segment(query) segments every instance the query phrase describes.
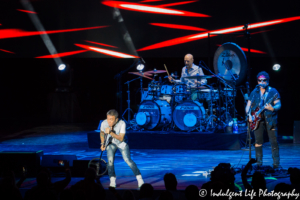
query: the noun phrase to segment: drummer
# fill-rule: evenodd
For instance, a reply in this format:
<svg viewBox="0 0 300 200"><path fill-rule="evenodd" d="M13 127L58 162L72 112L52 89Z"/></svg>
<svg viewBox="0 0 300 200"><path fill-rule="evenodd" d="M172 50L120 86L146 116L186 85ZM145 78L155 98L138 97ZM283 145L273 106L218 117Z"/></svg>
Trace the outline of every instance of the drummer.
<svg viewBox="0 0 300 200"><path fill-rule="evenodd" d="M206 85L207 83L207 79L203 79L199 80L185 78L183 77L191 76L204 75L202 68L194 64L194 59L192 54L186 54L184 58L184 61L185 65L182 69L182 71L180 80L176 80L171 76L168 77L170 82L182 82L188 85L186 86L189 88L190 88L192 96L191 97L192 100L196 100L197 98L197 94L199 93L195 93L193 92L197 90L197 86Z"/></svg>

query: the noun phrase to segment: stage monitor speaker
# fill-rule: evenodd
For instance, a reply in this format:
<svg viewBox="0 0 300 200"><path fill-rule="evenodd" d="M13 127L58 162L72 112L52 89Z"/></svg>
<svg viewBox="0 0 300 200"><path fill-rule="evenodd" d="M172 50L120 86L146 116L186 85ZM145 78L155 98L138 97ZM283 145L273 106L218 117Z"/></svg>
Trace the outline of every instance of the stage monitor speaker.
<svg viewBox="0 0 300 200"><path fill-rule="evenodd" d="M11 170L15 172L16 177L20 177L22 175L23 171L27 171L27 176L30 177L36 177L37 174L40 167L41 159L43 152L41 149L40 151L28 152L7 151L4 151L0 152L0 170L1 174L7 170Z"/></svg>
<svg viewBox="0 0 300 200"><path fill-rule="evenodd" d="M73 162L72 175L74 177L84 177L86 169L88 168L89 160L76 160Z"/></svg>
<svg viewBox="0 0 300 200"><path fill-rule="evenodd" d="M295 143L299 144L300 142L300 121L294 121L294 126L293 133L294 143Z"/></svg>
<svg viewBox="0 0 300 200"><path fill-rule="evenodd" d="M64 167L66 164L66 162L69 162L69 166L72 167L73 165L73 161L78 159L76 155L43 155L41 165L43 167Z"/></svg>

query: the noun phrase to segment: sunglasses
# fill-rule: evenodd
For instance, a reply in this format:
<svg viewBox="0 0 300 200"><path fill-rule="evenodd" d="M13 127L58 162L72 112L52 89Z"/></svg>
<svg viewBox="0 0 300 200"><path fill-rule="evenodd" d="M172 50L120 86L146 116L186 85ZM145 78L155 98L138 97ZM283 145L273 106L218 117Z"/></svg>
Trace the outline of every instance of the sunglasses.
<svg viewBox="0 0 300 200"><path fill-rule="evenodd" d="M258 82L267 82L267 79L258 79Z"/></svg>

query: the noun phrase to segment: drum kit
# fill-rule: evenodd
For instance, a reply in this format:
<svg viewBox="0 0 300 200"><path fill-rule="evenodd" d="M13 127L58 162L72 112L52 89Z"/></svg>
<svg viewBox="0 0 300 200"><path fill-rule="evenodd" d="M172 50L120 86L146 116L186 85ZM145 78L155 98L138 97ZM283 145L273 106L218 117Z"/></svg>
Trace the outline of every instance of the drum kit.
<svg viewBox="0 0 300 200"><path fill-rule="evenodd" d="M195 130L202 131L209 131L210 128L216 128L212 125L217 117L213 114L214 106L220 95L228 95L231 90L224 90L220 93L218 89L215 89L208 85L195 87L193 88L187 86L184 82L166 83L162 83L162 81L157 81L153 80L148 84L148 88L143 88L141 98L141 102L139 105L138 111L135 115L133 120L135 125L133 129L153 130L161 130L178 129L182 131L191 131ZM149 74L156 76L162 73L168 72L164 70L154 70L152 71L144 72L143 74L135 73L129 73L141 76L145 76L149 77ZM199 76L188 76L183 78L200 80L203 79L213 78L216 76L210 75ZM205 109L204 102L211 106L211 109ZM196 99L192 98L193 94L196 94Z"/></svg>
<svg viewBox="0 0 300 200"><path fill-rule="evenodd" d="M196 80L198 82L204 79L218 79L219 86L216 88L212 86L216 84L206 85L198 85L195 87L190 87L184 82L171 82L167 79L164 83L159 77L159 81L154 80L159 74L166 73L170 76L165 65L165 70L156 70L156 69L142 73L138 72L130 72L128 73L152 80L151 81L146 89L141 87L141 102L138 107L138 111L134 116L133 120L129 122L129 128L136 130L178 130L190 132L195 130L199 131L210 132L220 129L224 130L228 122L232 120L232 113L228 112L232 107L234 111L235 109L233 104L236 93L235 87L229 84L230 80L229 69L224 71L222 68L218 68L218 70L223 70L224 74L222 75L214 73L210 71L212 75L205 75L187 76L183 78L186 80L188 79L192 81ZM238 70L243 71L245 67L235 64L236 56L235 59L231 65L233 71L235 66L239 66ZM221 53L218 51L220 55L224 55ZM230 52L230 56L234 53ZM228 49L223 50L228 52ZM163 77L168 79L168 76ZM227 61L229 64L231 61Z"/></svg>

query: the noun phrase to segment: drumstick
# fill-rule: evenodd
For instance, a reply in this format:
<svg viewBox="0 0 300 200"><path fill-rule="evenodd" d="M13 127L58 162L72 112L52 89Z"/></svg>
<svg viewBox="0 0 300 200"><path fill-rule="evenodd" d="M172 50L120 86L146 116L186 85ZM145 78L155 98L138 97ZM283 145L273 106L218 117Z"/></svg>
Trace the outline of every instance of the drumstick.
<svg viewBox="0 0 300 200"><path fill-rule="evenodd" d="M166 66L164 63L164 66L167 72L168 76L170 76Z"/></svg>

